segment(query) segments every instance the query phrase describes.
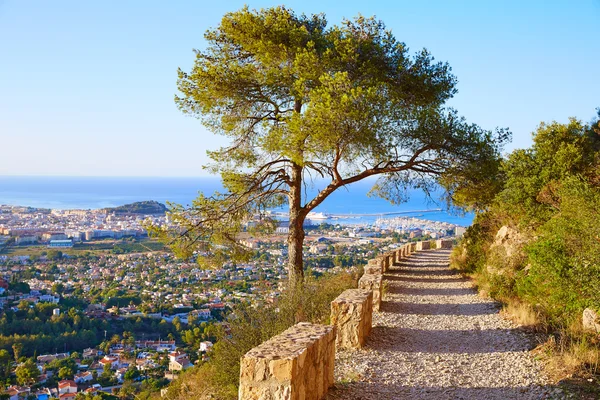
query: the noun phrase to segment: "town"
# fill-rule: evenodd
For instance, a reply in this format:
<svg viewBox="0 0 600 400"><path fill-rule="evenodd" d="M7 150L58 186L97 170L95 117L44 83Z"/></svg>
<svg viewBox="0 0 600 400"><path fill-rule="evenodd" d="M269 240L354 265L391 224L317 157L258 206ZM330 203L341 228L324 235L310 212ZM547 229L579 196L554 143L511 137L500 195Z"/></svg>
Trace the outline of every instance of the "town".
<svg viewBox="0 0 600 400"><path fill-rule="evenodd" d="M266 237L254 237L243 233L239 241L256 254L251 261L244 264L229 262L216 269L203 269L193 260L179 260L164 245L147 236L145 224L169 224L168 215L159 207L150 214L142 207L131 205L127 208L95 210L54 210L15 206L0 206L0 306L2 310L0 321L0 373L9 399L60 399L134 392L142 390L158 390L176 377L179 373L206 359L220 332L228 329L225 318L235 304L246 302L255 305L276 300L287 280L286 261L286 221L281 221L275 233ZM464 228L451 224L406 217L380 219L371 226L347 226L323 222L306 226L305 261L308 273L316 276L356 268L377 254L411 240L462 235Z"/></svg>

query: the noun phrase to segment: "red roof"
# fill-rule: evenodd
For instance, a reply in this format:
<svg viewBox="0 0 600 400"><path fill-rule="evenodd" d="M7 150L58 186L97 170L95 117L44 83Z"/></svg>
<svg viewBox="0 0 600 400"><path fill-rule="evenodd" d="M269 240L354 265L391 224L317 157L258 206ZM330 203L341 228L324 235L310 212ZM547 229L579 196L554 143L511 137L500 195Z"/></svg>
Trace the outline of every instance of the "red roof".
<svg viewBox="0 0 600 400"><path fill-rule="evenodd" d="M58 383L58 387L60 388L67 387L77 387L77 384L72 380L63 380Z"/></svg>

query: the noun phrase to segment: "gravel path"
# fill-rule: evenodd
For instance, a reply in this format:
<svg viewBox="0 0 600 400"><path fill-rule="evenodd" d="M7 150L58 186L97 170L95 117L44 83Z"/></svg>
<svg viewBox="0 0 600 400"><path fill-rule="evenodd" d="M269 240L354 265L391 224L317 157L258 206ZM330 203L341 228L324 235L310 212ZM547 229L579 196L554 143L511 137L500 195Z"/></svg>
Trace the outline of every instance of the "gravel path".
<svg viewBox="0 0 600 400"><path fill-rule="evenodd" d="M416 253L402 263L393 267L384 277L388 286L381 312L374 314L373 331L365 348L352 351L339 351L336 356L336 386L328 395L328 400L377 399L561 399L570 398L557 388L549 385L539 365L528 352L537 344L533 336L517 329L515 325L500 316L497 303L479 297L469 281L448 268L449 250L431 250Z"/></svg>

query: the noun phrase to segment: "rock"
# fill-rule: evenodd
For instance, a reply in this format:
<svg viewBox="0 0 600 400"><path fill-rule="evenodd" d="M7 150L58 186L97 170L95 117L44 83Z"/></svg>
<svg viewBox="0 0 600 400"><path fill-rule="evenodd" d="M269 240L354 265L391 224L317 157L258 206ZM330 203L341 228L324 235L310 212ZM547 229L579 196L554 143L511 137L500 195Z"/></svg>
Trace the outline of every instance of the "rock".
<svg viewBox="0 0 600 400"><path fill-rule="evenodd" d="M370 275L375 274L375 275L379 275L383 273L383 264L382 260L376 259L372 260L369 260L368 264L364 267L364 274Z"/></svg>
<svg viewBox="0 0 600 400"><path fill-rule="evenodd" d="M348 289L331 302L331 324L335 326L337 331L336 346L339 348L360 348L365 344L366 340L372 329L373 298L372 291L359 289Z"/></svg>
<svg viewBox="0 0 600 400"><path fill-rule="evenodd" d="M416 245L416 250L418 251L429 250L431 247L431 242L429 241L418 241Z"/></svg>
<svg viewBox="0 0 600 400"><path fill-rule="evenodd" d="M600 333L600 319L599 315L595 311L590 308L586 308L583 312L582 318L583 326L584 330L591 332Z"/></svg>
<svg viewBox="0 0 600 400"><path fill-rule="evenodd" d="M299 323L280 334L252 349L242 357L240 373L239 399L248 400L270 399L275 400L317 400L322 399L333 384L335 349L335 327L305 323Z"/></svg>
<svg viewBox="0 0 600 400"><path fill-rule="evenodd" d="M496 234L494 241L491 245L489 251L491 255L490 258L495 261L486 265L487 271L491 274L498 275L502 275L521 264L523 256L523 247L526 242L525 237L517 230L508 226L502 226Z"/></svg>
<svg viewBox="0 0 600 400"><path fill-rule="evenodd" d="M383 289L382 280L382 275L370 275L364 274L359 280L358 285L360 289L365 289L373 291L373 309L379 311L381 303L382 297L382 287Z"/></svg>
<svg viewBox="0 0 600 400"><path fill-rule="evenodd" d="M439 249L452 249L453 245L453 241L448 239L438 239L436 242L436 248Z"/></svg>

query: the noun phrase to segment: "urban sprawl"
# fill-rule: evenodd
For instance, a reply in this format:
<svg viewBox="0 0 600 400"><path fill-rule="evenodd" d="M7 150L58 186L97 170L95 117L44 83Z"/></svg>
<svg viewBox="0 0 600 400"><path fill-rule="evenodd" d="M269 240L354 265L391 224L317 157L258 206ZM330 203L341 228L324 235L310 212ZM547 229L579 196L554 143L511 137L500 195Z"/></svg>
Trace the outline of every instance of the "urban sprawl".
<svg viewBox="0 0 600 400"><path fill-rule="evenodd" d="M179 260L160 243L148 237L145 227L150 223L156 225L169 224L168 213L144 213L144 208L89 210L55 210L6 205L0 207L0 374L7 399L71 399L98 392L116 393L145 385L159 390L184 370L205 359L220 331L228 329L224 318L236 303L249 302L255 305L277 299L287 279L286 221L282 220L274 235L258 238L242 233L239 241L256 252L253 261L241 264L229 262L216 269L203 269L193 260ZM462 235L465 228L451 224L408 217L379 218L374 224L362 226L344 226L321 216L318 221L306 225L305 265L310 274L333 273L365 264L372 256L412 240Z"/></svg>

